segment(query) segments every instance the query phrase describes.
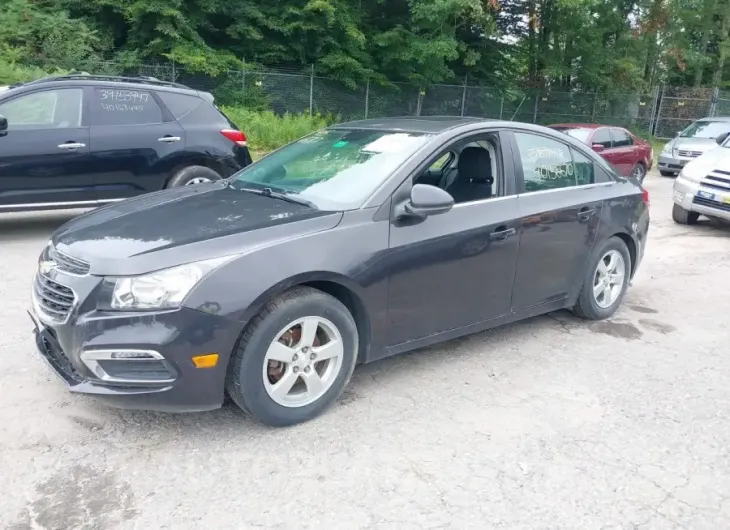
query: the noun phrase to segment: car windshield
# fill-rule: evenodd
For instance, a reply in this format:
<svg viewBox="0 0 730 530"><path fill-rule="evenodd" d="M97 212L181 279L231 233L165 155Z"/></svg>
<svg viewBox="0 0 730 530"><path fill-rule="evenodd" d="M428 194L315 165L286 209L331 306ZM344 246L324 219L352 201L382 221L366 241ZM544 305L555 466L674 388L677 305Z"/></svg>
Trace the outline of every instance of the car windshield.
<svg viewBox="0 0 730 530"><path fill-rule="evenodd" d="M591 129L584 128L566 127L553 127L554 130L564 133L586 144L591 133Z"/></svg>
<svg viewBox="0 0 730 530"><path fill-rule="evenodd" d="M286 195L292 198L308 202L322 210L345 210L358 208L383 183L385 179L432 136L418 133L369 130L327 129L305 137L281 149L240 171L231 178L231 187L240 189L253 188Z"/></svg>
<svg viewBox="0 0 730 530"><path fill-rule="evenodd" d="M697 121L681 132L680 137L685 138L700 138L713 139L726 132L730 131L730 121Z"/></svg>

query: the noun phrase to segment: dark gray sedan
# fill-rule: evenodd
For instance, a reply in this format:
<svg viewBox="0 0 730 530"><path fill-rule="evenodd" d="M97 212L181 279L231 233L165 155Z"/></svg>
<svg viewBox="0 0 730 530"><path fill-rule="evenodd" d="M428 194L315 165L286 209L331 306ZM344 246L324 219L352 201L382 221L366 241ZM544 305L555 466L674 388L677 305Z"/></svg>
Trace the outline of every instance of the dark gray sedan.
<svg viewBox="0 0 730 530"><path fill-rule="evenodd" d="M621 177L587 146L563 134L539 126L464 118L367 119L316 132L275 152L224 181L154 193L91 212L60 227L42 252L32 288L32 316L39 351L74 392L92 395L121 407L179 411L209 410L222 405L226 391L237 405L268 425L288 425L314 418L332 404L344 390L356 365L565 307L587 319L602 319L614 314L643 256L649 222L648 195L634 179Z"/></svg>

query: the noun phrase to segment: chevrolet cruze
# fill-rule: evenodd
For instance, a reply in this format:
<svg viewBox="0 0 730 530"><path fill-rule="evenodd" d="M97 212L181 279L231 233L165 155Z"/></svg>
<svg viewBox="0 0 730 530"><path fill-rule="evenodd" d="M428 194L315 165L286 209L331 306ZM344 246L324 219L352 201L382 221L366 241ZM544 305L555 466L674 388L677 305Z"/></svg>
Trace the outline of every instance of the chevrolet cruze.
<svg viewBox="0 0 730 530"><path fill-rule="evenodd" d="M120 407L195 412L220 407L227 393L237 405L268 425L288 425L314 418L340 397L356 365L564 307L587 319L604 319L615 313L644 253L649 222L648 195L634 178L620 176L588 146L564 134L534 125L463 118L370 119L332 127L298 140L224 180L152 193L93 211L62 226L43 249L32 286L32 316L38 350L74 393L91 395Z"/></svg>

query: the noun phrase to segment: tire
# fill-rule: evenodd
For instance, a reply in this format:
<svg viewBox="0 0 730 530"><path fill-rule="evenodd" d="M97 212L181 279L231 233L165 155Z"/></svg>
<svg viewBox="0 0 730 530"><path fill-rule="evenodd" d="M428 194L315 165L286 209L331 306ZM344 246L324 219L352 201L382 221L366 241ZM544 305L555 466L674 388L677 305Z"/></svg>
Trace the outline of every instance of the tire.
<svg viewBox="0 0 730 530"><path fill-rule="evenodd" d="M664 171L660 170L660 175L666 177L675 177L676 175L676 173L668 171Z"/></svg>
<svg viewBox="0 0 730 530"><path fill-rule="evenodd" d="M286 426L305 422L321 414L337 400L350 380L357 360L358 330L352 315L344 305L332 296L312 288L296 287L269 301L252 321L242 335L230 361L227 374L226 389L233 401L245 412L268 426ZM310 347L300 341L306 341L303 323L293 349L277 341L282 333L293 340L297 329L289 326L303 319L307 322L317 321L316 338ZM328 334L338 335L342 346L339 362L336 357L326 360L311 360L319 351L323 356L328 342L319 340ZM314 374L326 389L315 400L308 381ZM287 363L270 360L267 356L273 351L293 360ZM275 383L296 381L283 392L276 392ZM336 351L337 340L333 342Z"/></svg>
<svg viewBox="0 0 730 530"><path fill-rule="evenodd" d="M175 188L190 185L200 184L206 182L216 181L222 178L215 170L203 166L193 165L184 168L178 171L169 181L166 188Z"/></svg>
<svg viewBox="0 0 730 530"><path fill-rule="evenodd" d="M617 237L612 237L596 247L589 262L579 296L576 305L572 308L573 313L582 318L590 320L601 320L611 317L620 305L630 281L632 264L630 254L624 241ZM618 260L619 255L623 263L623 277L620 283L615 284L616 289L611 289L611 299L603 298L608 291L604 290L602 294L597 297L594 293L594 288L597 284L597 279L603 276L599 271L599 265L602 261L605 263L608 255ZM610 302L607 306L601 305Z"/></svg>
<svg viewBox="0 0 730 530"><path fill-rule="evenodd" d="M680 206L674 203L672 210L672 218L675 223L682 225L692 225L697 223L699 218L699 213L686 210Z"/></svg>
<svg viewBox="0 0 730 530"><path fill-rule="evenodd" d="M632 169L630 174L637 179L640 184L642 183L646 175L646 170L645 166L641 163L637 163Z"/></svg>

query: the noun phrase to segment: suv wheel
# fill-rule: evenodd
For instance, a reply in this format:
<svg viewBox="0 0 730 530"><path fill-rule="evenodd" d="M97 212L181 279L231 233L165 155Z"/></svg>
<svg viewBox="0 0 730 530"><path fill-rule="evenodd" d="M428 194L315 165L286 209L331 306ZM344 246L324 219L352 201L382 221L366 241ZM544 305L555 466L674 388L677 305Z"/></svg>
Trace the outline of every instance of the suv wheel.
<svg viewBox="0 0 730 530"><path fill-rule="evenodd" d="M686 225L697 224L699 217L700 213L686 210L680 206L674 203L672 210L672 218L674 222L678 224Z"/></svg>
<svg viewBox="0 0 730 530"><path fill-rule="evenodd" d="M214 170L204 166L193 165L184 168L177 172L170 180L167 185L167 188L174 188L184 186L195 185L220 180L222 177Z"/></svg>
<svg viewBox="0 0 730 530"><path fill-rule="evenodd" d="M310 420L323 412L341 395L353 372L357 357L358 333L356 323L347 308L336 299L316 289L297 287L270 301L252 321L242 336L229 364L226 387L233 401L241 408L265 424L272 426L286 426Z"/></svg>
<svg viewBox="0 0 730 530"><path fill-rule="evenodd" d="M617 237L613 237L597 246L586 272L582 288L573 311L576 315L589 320L600 320L612 316L618 308L628 286L631 272L631 258L627 247L623 240Z"/></svg>

